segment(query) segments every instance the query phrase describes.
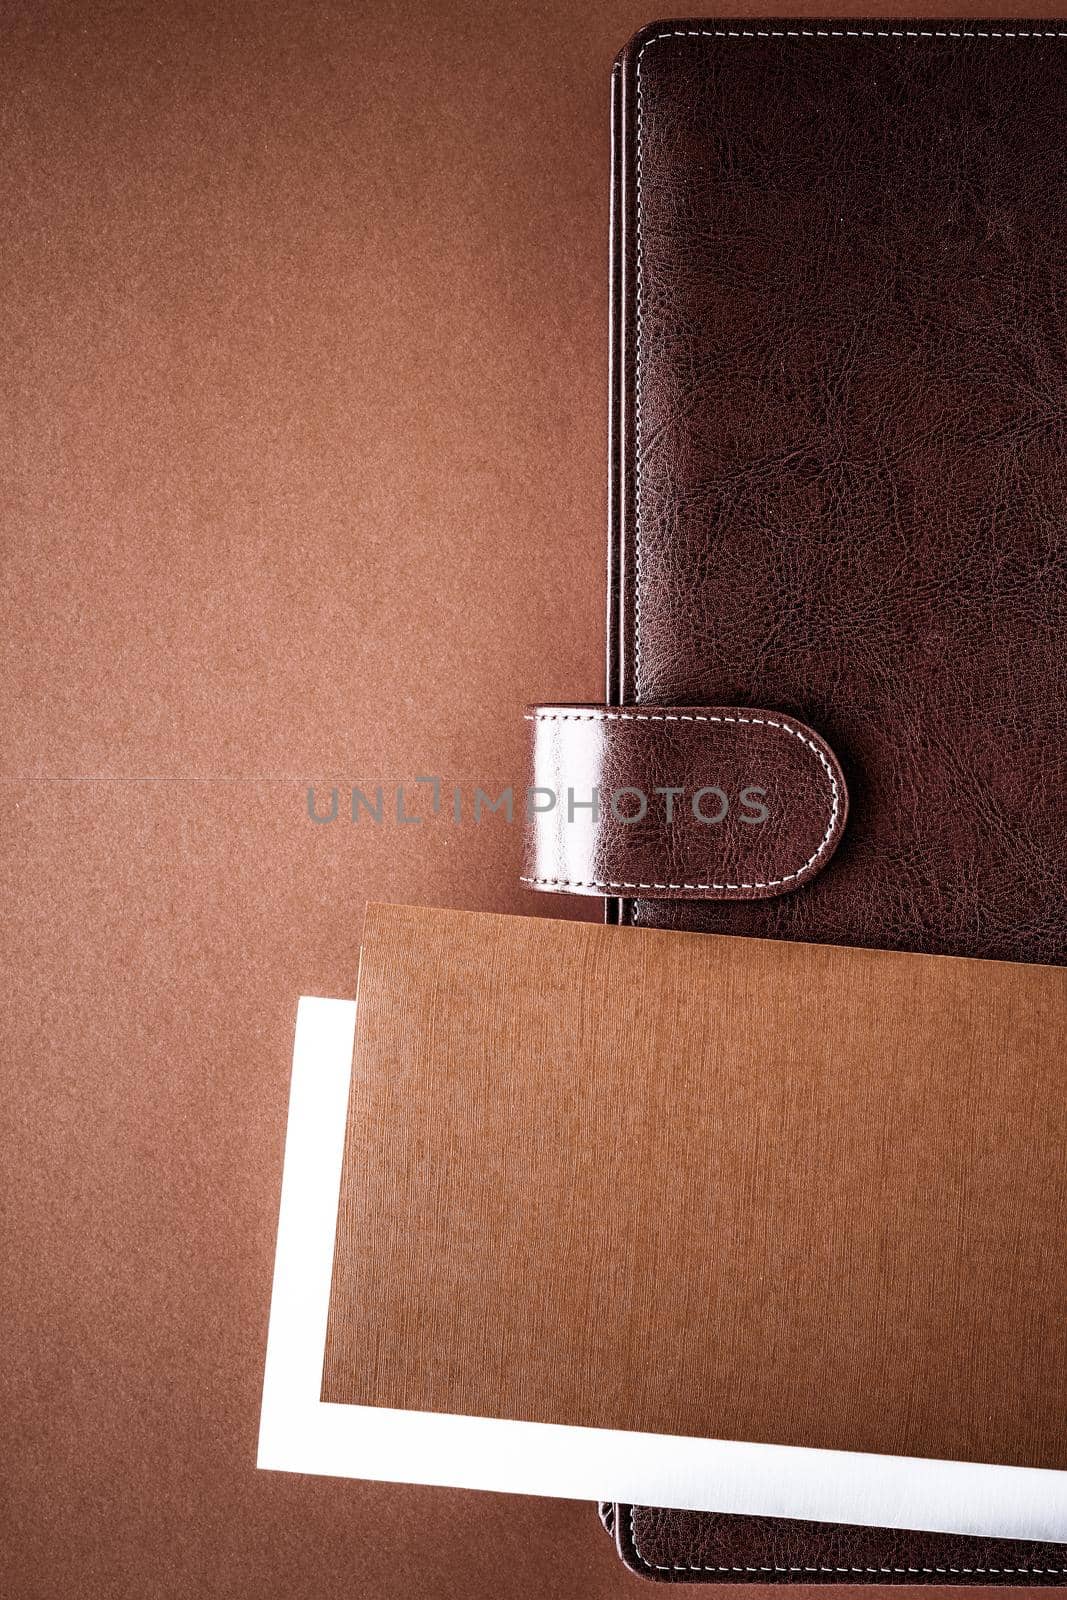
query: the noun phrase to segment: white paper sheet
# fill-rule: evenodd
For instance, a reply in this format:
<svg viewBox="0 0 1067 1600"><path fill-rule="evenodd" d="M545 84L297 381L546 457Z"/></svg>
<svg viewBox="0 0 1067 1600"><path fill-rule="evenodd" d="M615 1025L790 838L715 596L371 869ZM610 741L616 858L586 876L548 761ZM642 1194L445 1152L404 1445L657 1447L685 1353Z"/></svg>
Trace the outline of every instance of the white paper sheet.
<svg viewBox="0 0 1067 1600"><path fill-rule="evenodd" d="M1067 1540L1067 1473L573 1427L322 1403L319 1399L356 1010L355 1002L303 997L299 1003L257 1465L278 1470L577 1498L1027 1539Z"/></svg>

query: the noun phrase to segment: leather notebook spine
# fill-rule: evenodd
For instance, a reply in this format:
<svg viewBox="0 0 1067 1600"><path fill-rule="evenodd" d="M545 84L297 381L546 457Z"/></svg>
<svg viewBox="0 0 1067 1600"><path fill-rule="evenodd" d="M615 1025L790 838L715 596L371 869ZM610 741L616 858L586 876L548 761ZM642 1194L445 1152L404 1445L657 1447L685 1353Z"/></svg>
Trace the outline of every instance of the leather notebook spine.
<svg viewBox="0 0 1067 1600"><path fill-rule="evenodd" d="M624 695L622 636L624 597L623 572L623 530L625 517L623 383L625 367L623 297L623 246L624 210L622 197L624 136L624 82L623 55L614 64L611 81L611 153L609 247L609 316L608 363L609 385L608 426L608 528L607 557L605 699L608 705L621 706L627 703ZM625 902L616 896L605 899L605 921L612 926L624 923Z"/></svg>

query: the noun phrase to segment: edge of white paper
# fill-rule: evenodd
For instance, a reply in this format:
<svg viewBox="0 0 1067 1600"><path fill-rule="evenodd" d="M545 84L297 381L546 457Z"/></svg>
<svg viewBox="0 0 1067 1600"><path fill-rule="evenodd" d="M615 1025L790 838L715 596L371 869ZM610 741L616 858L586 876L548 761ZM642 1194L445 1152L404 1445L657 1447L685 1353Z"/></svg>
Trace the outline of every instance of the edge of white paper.
<svg viewBox="0 0 1067 1600"><path fill-rule="evenodd" d="M353 1001L304 997L299 1001L258 1449L258 1467L293 1472L803 1519L983 1536L1058 1541L1067 1540L1067 1472L789 1447L324 1403L320 1393L356 1010Z"/></svg>

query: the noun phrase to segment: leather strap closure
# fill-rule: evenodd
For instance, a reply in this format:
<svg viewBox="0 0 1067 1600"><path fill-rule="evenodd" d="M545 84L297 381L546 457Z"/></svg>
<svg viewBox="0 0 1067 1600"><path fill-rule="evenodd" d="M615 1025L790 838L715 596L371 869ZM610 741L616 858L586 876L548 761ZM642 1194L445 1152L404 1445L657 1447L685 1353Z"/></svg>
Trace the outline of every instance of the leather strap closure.
<svg viewBox="0 0 1067 1600"><path fill-rule="evenodd" d="M847 815L847 791L839 763L825 741L809 727L784 713L754 708L574 705L530 706L525 713L532 735L532 782L527 797L525 884L543 891L634 898L739 900L772 897L801 888L827 865L840 839Z"/></svg>

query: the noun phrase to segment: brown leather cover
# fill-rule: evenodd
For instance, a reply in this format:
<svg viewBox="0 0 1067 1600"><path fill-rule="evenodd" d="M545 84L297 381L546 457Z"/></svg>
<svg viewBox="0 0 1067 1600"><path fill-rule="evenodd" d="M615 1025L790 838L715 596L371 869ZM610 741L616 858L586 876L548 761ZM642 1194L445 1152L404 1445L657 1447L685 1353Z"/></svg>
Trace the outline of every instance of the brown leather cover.
<svg viewBox="0 0 1067 1600"><path fill-rule="evenodd" d="M365 928L323 1387L327 1401L667 1434L1067 1469L1067 1282L1048 1266L1067 1235L1067 1104L1060 1048L1067 1025L1067 972L1054 967L665 932L417 907L369 906Z"/></svg>
<svg viewBox="0 0 1067 1600"><path fill-rule="evenodd" d="M841 758L852 802L848 832L828 869L794 896L729 904L632 899L612 915L645 924L1060 963L1065 959L1064 783L1067 473L1062 404L1063 141L1067 96L1067 29L1054 23L745 21L654 23L622 52L614 77L612 436L609 702L746 703L784 710L819 729ZM668 1574L627 1559L647 1576L734 1581L766 1563L767 1525L731 1518L728 1535L690 1514L654 1515L674 1557ZM864 1572L864 1582L917 1582L1028 1582L1050 1563L1044 1546L996 1576L970 1540L894 1539L893 1573ZM824 1563L825 1535L800 1531L771 1542L792 1552L785 1577L807 1582ZM866 1570L862 1533L841 1530L833 1545L840 1564ZM704 1571L703 1549L714 1547L727 1571Z"/></svg>
<svg viewBox="0 0 1067 1600"><path fill-rule="evenodd" d="M796 890L824 868L839 842L847 814L847 791L837 758L813 730L783 714L750 708L647 706L626 710L590 705L529 707L525 715L531 729L532 779L526 811L526 883L540 890L601 896L638 891L652 898L748 899L772 896Z"/></svg>
<svg viewBox="0 0 1067 1600"><path fill-rule="evenodd" d="M794 1519L749 1517L665 1510L608 1503L601 1507L602 1518L626 1564L634 1571L663 1582L854 1584L1022 1585L1055 1586L1067 1580L1067 1545L1006 1539L953 1538L939 1534L807 1522Z"/></svg>

